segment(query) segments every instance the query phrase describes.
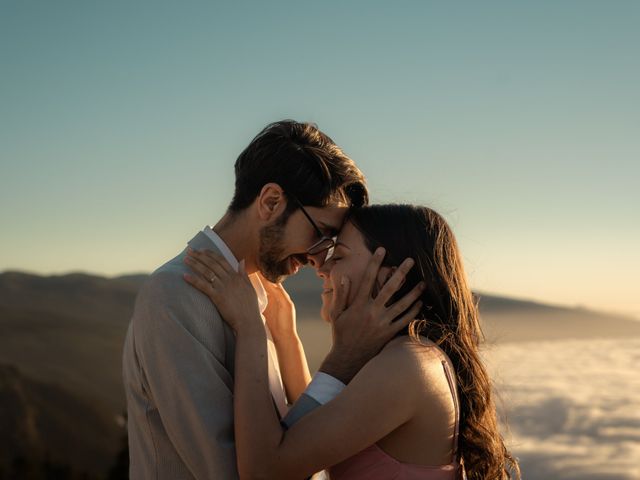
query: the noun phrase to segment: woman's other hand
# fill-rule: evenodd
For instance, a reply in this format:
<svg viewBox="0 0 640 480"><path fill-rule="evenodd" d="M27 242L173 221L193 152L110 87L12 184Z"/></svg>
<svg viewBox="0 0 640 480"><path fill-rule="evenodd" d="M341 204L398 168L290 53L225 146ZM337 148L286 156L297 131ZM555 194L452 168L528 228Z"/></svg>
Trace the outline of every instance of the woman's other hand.
<svg viewBox="0 0 640 480"><path fill-rule="evenodd" d="M274 339L287 338L296 335L296 312L294 304L284 286L280 283L273 283L268 280L258 272L258 276L267 294L268 300L268 305L263 313L270 331Z"/></svg>

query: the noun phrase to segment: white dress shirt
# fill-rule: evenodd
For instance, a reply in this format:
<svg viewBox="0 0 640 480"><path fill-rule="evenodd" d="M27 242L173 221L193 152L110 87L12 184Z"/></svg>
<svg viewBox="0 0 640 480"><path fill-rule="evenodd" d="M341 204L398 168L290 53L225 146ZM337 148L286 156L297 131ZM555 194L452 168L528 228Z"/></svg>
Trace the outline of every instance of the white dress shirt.
<svg viewBox="0 0 640 480"><path fill-rule="evenodd" d="M288 410L288 406L279 367L275 345L270 331L267 325L263 313L268 304L268 298L265 290L260 280L256 274L251 274L249 277L257 296L261 317L264 323L267 336L268 370L270 390L277 408L281 417L285 416ZM238 271L239 263L224 241L208 225L202 230L213 242L233 269Z"/></svg>

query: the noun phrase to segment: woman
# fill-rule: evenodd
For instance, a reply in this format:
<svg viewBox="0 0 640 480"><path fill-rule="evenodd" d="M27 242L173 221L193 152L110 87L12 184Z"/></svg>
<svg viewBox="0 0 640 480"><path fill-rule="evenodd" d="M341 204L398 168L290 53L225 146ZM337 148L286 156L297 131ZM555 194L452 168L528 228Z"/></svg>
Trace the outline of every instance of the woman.
<svg viewBox="0 0 640 480"><path fill-rule="evenodd" d="M301 478L328 467L332 479L365 479L388 478L453 480L466 474L470 479L510 479L512 470L519 477L518 465L507 450L498 429L490 381L477 350L481 334L477 308L467 283L455 237L442 217L428 208L403 205L382 205L354 210L339 236L337 246L318 273L324 279L322 316L332 324L336 344L364 328L361 318L384 307L390 309L420 289L420 300L402 312L394 312L397 325L409 324L363 367L338 397L309 414L285 432L280 425L268 390L264 327L255 302L239 301L255 296L246 274L233 272L222 258L210 253L194 252L192 266L201 276L187 280L209 296L236 332L235 426L239 473L242 478ZM386 279L396 278L394 266L409 256L416 262L398 291ZM381 248L387 251L376 276L370 273ZM215 287L202 279L215 275Z"/></svg>

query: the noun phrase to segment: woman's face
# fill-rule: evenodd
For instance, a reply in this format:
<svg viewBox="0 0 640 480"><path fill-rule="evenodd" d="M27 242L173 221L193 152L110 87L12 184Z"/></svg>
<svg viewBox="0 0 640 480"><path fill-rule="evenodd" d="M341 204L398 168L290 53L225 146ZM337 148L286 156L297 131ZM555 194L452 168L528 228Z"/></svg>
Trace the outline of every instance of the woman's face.
<svg viewBox="0 0 640 480"><path fill-rule="evenodd" d="M322 304L321 315L324 320L330 322L330 314L334 303L335 293L340 286L342 276L349 278L349 291L347 305L352 302L359 287L372 254L366 246L362 234L351 222L347 222L339 234L333 256L319 269L318 274L323 280Z"/></svg>

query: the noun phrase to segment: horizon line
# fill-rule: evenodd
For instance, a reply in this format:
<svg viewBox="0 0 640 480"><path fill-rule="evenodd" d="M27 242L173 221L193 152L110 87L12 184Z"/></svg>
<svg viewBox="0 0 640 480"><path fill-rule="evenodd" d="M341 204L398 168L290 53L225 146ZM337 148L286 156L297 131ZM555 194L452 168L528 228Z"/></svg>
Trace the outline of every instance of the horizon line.
<svg viewBox="0 0 640 480"><path fill-rule="evenodd" d="M543 307L547 307L591 312L628 318L636 321L640 321L640 315L636 313L617 311L619 312L608 311L579 304L566 304L550 302L538 299L508 295L477 290L472 288L472 293L481 297L484 295L503 299L513 301L532 304ZM69 270L62 273L47 273L37 272L30 270L25 270L9 268L9 269L0 270L0 275L11 273L23 274L28 275L45 278L50 277L62 277L74 275L82 275L90 277L95 277L113 280L126 277L143 276L148 276L153 272L146 272L142 271L116 274L111 275L92 272L85 270ZM306 265L302 268L313 268Z"/></svg>

